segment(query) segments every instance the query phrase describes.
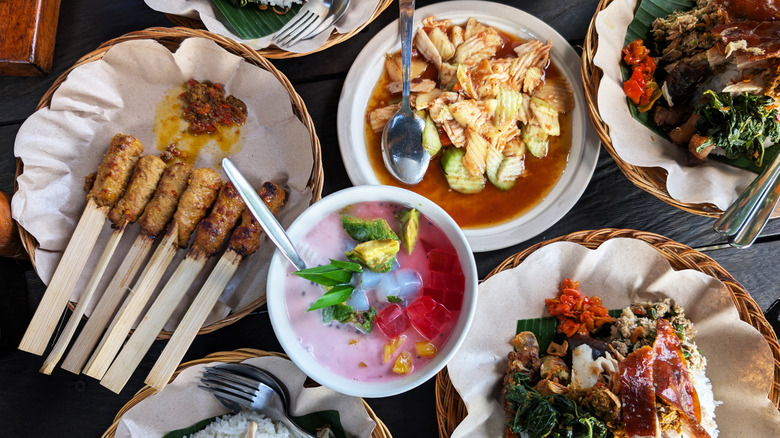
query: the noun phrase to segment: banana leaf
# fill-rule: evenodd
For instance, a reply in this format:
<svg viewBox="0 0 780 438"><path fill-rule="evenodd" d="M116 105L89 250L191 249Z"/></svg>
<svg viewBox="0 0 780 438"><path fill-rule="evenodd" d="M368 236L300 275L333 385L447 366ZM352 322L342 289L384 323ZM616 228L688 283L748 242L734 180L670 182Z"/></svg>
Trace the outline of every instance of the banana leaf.
<svg viewBox="0 0 780 438"><path fill-rule="evenodd" d="M287 13L281 15L276 13L271 7L261 11L256 3L249 2L243 7L237 7L232 0L212 0L215 5L227 23L230 30L242 39L254 39L264 37L278 31L298 13L302 6L301 4L296 4L292 5Z"/></svg>

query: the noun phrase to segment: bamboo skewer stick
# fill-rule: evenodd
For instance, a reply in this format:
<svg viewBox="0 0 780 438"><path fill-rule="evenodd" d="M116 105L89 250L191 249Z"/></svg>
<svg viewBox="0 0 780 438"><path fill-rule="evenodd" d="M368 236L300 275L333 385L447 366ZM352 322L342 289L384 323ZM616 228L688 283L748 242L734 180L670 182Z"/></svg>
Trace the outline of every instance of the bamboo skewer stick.
<svg viewBox="0 0 780 438"><path fill-rule="evenodd" d="M186 188L192 171L192 166L183 162L173 162L163 172L152 199L146 205L143 213L138 220L141 227L141 233L137 238L124 261L118 269L63 363L62 368L77 374L81 372L89 357L128 289L145 262L157 237L162 235L168 223L174 216L178 202Z"/></svg>
<svg viewBox="0 0 780 438"><path fill-rule="evenodd" d="M179 266L158 296L132 335L102 379L100 384L115 392L119 393L126 383L187 291L204 266L209 257L218 251L230 231L240 218L245 206L239 194L230 182L221 189L211 214L198 225L193 244L187 256Z"/></svg>
<svg viewBox="0 0 780 438"><path fill-rule="evenodd" d="M195 227L213 203L222 184L221 177L214 169L203 168L193 171L188 187L182 195L173 218L172 225L136 284L131 291L86 367L84 373L97 379L101 379L119 351L130 329L139 317L179 247L186 246Z"/></svg>
<svg viewBox="0 0 780 438"><path fill-rule="evenodd" d="M111 210L108 215L115 228L87 285L79 297L77 306L70 316L65 328L59 337L53 349L47 357L40 371L49 375L59 361L71 340L86 309L90 302L124 232L128 224L135 222L142 212L154 193L159 181L166 166L163 160L155 156L147 155L139 159L134 169L130 182L123 197Z"/></svg>
<svg viewBox="0 0 780 438"><path fill-rule="evenodd" d="M112 280L107 287L103 295L87 321L85 326L71 348L60 367L75 374L80 374L89 356L124 295L124 291L128 288L143 265L151 251L154 240L151 236L139 235Z"/></svg>
<svg viewBox="0 0 780 438"><path fill-rule="evenodd" d="M242 260L256 251L259 246L262 229L249 210L245 209L242 215L241 223L231 236L229 247L222 256L190 306L144 382L157 390L161 390L166 386L186 352L225 288L235 273ZM282 189L269 182L263 185L258 193L274 214L280 209L287 195Z"/></svg>
<svg viewBox="0 0 780 438"><path fill-rule="evenodd" d="M112 257L115 250L124 232L125 226L114 231L111 236L84 291L80 296L78 302L65 327L58 339L53 349L47 357L40 371L45 374L51 374L54 368L61 358L78 326L80 320L84 313L93 293L96 289L101 278Z"/></svg>
<svg viewBox="0 0 780 438"><path fill-rule="evenodd" d="M83 372L89 376L100 379L108 368L116 353L120 348L130 329L145 305L174 256L178 248L176 232L176 225L165 236L155 251L135 285L130 290L122 306L117 313Z"/></svg>
<svg viewBox="0 0 780 438"><path fill-rule="evenodd" d="M19 349L40 355L44 352L59 319L66 306L70 295L88 259L85 255L90 254L97 240L108 212L125 190L133 169L143 151L142 143L131 136L117 134L112 138L110 146L97 170L95 182L87 197L87 205L65 250L63 256L31 321L20 344Z"/></svg>

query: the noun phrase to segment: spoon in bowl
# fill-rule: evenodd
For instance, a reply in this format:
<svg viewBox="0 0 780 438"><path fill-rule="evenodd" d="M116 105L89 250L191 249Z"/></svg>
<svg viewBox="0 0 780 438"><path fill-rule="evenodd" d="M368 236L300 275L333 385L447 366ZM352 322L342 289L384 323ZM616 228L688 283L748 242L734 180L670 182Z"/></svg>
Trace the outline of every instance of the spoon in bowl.
<svg viewBox="0 0 780 438"><path fill-rule="evenodd" d="M410 85L414 0L399 0L402 67L402 100L400 109L388 122L385 126L382 137L382 153L385 165L391 174L401 182L412 185L421 181L427 169L430 159L429 153L423 148L422 138L425 121L413 112L410 105Z"/></svg>

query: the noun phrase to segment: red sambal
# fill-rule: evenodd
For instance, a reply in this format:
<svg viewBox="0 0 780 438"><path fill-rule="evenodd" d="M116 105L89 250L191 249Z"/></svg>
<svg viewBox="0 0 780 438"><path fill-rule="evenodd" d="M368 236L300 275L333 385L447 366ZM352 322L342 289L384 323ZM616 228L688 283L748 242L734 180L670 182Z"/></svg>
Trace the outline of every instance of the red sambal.
<svg viewBox="0 0 780 438"><path fill-rule="evenodd" d="M189 129L192 134L214 133L222 126L242 125L246 121L247 107L241 100L231 95L225 96L224 88L222 84L207 81L201 82L191 79L185 85L185 91L179 95L184 104L183 109L184 119L189 122Z"/></svg>

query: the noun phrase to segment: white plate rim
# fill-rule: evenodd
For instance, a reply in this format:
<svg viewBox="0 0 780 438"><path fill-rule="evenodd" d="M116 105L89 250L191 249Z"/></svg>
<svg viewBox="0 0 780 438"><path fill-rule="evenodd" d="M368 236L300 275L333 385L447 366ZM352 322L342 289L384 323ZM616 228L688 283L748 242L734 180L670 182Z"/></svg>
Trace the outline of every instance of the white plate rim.
<svg viewBox="0 0 780 438"><path fill-rule="evenodd" d="M560 220L577 202L585 190L595 170L600 148L598 137L588 117L580 71L580 57L562 36L551 27L539 19L514 7L485 1L464 0L439 3L418 9L415 13L415 26L419 25L423 18L430 16L452 19L457 22L473 17L513 34L530 36L543 40L550 39L554 44L551 55L556 64L570 81L575 93L575 107L572 124L575 128L570 155L565 170L559 181L547 196L536 206L520 217L498 226L463 230L474 252L481 252L502 249L528 240L543 232ZM397 19L377 34L361 51L349 71L340 97L337 118L337 129L340 150L347 174L354 185L379 184L378 180L371 169L364 146L363 124L354 124L352 120L364 120L364 111L370 94L382 68L381 58L386 53L400 49Z"/></svg>

